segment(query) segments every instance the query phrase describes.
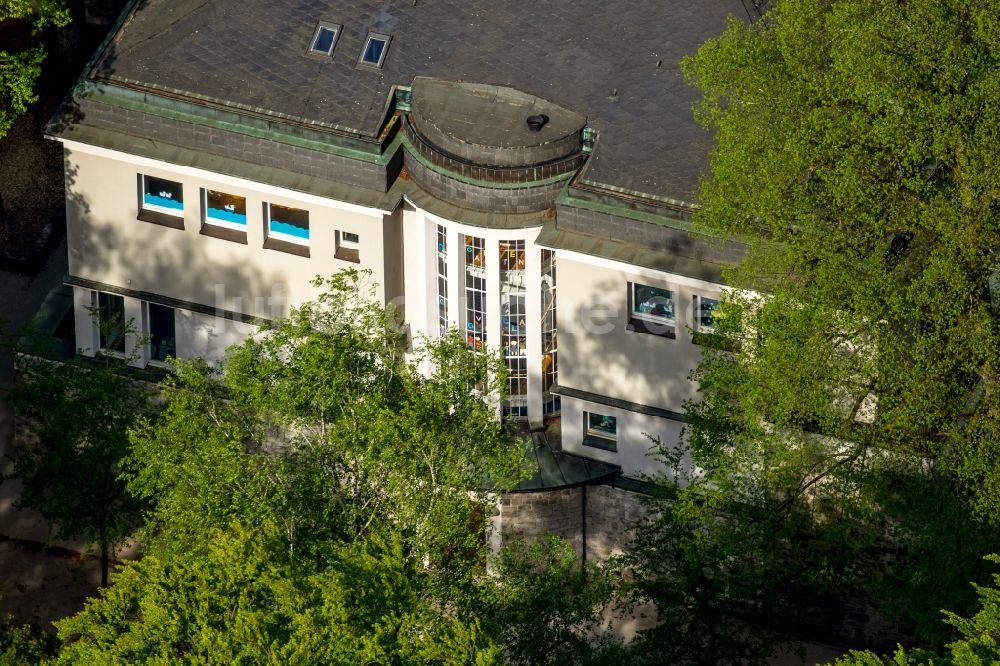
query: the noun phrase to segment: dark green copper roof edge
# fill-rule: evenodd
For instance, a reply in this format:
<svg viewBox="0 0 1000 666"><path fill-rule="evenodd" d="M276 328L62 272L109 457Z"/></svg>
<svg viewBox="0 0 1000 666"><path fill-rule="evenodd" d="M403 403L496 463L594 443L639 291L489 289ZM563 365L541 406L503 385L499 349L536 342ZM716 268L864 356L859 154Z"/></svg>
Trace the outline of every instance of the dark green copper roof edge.
<svg viewBox="0 0 1000 666"><path fill-rule="evenodd" d="M181 100L159 96L152 93L93 81L82 81L78 84L76 95L94 102L196 125L211 127L236 134L240 134L384 166L388 163L399 144L398 134L385 146L377 142L360 140L286 124L277 119L270 120L244 115L234 112L197 105Z"/></svg>
<svg viewBox="0 0 1000 666"><path fill-rule="evenodd" d="M575 172L569 172L526 183L500 183L492 181L486 181L472 178L438 166L425 158L414 148L412 142L403 131L398 136L408 155L425 167L439 174L456 181L466 184L489 189L500 190L514 190L527 189L547 186L564 180L569 181L573 176Z"/></svg>

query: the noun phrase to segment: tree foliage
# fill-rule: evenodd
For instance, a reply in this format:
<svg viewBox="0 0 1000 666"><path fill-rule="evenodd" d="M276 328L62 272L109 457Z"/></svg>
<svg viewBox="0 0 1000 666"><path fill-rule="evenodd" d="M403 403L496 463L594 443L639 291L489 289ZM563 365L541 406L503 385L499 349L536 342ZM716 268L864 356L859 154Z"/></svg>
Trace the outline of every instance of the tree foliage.
<svg viewBox="0 0 1000 666"><path fill-rule="evenodd" d="M901 646L891 657L880 657L871 652L853 651L848 655L836 661L833 666L982 666L1000 663L1000 575L994 573L992 586L973 585L978 596L979 607L974 616L966 618L952 612L944 612L946 623L958 630L960 638L946 645L944 650L939 654L924 650L905 651ZM995 563L1000 563L1000 557L993 555L985 558Z"/></svg>
<svg viewBox="0 0 1000 666"><path fill-rule="evenodd" d="M480 581L471 600L476 607L468 609L480 617L484 629L502 648L505 663L539 665L632 663L633 655L613 636L612 627L605 627L605 613L618 601L621 581L617 562L612 561L599 565L589 562L582 566L577 554L568 542L552 537L530 543L512 541L503 548L495 559L492 575Z"/></svg>
<svg viewBox="0 0 1000 666"><path fill-rule="evenodd" d="M53 636L47 633L35 625L29 624L19 624L12 615L0 616L0 663L4 666L33 666L54 655L56 650L56 642Z"/></svg>
<svg viewBox="0 0 1000 666"><path fill-rule="evenodd" d="M64 645L58 663L201 663L346 664L373 663L428 664L495 664L498 651L480 632L476 623L463 621L446 608L420 601L425 592L418 560L406 557L400 537L383 542L378 536L340 545L328 544L321 566L310 558L286 552L280 528L270 522L251 531L235 523L213 533L204 554L149 555L125 568L100 599L91 600L83 613L58 623Z"/></svg>
<svg viewBox="0 0 1000 666"><path fill-rule="evenodd" d="M843 439L817 468L824 471L871 454L871 446L932 460L968 490L975 509L986 519L1000 518L995 510L997 390L997 311L992 292L996 273L998 152L1000 20L988 2L865 1L777 2L764 21L751 26L733 23L723 37L704 46L687 70L705 94L698 115L718 132L712 177L705 183L702 225L750 240L750 256L733 275L735 287L761 289L769 296L734 298L731 332L744 347L736 356L715 355L698 373L711 398L705 409L722 409L735 435L725 443L794 441L801 451L809 449L810 431Z"/></svg>
<svg viewBox="0 0 1000 666"><path fill-rule="evenodd" d="M999 238L997 176L1000 171L1000 18L991 4L970 0L842 0L775 3L764 19L753 25L732 22L723 36L706 44L687 64L687 73L705 95L697 110L700 120L717 132L711 177L704 183L700 223L711 232L746 238L750 255L731 276L733 287L769 294L736 296L730 307L730 334L743 350L734 356L714 354L698 373L708 400L704 414L724 420L734 434L725 440L729 446L761 441L760 454L777 441L787 453L792 442L817 463L815 476L870 458L872 447L930 461L965 490L978 516L997 521L998 447L994 444L1000 410L997 388L998 352L997 274ZM809 445L810 431L845 441L836 447Z"/></svg>
<svg viewBox="0 0 1000 666"><path fill-rule="evenodd" d="M484 490L503 491L527 474L525 445L495 413L494 400L504 390L505 372L499 356L470 350L456 334L427 342L408 360L391 310L375 304L367 275L346 271L316 285L324 289L318 300L297 308L287 320L232 349L222 370L217 372L200 361L178 363L177 373L165 383L166 404L161 414L134 430L131 490L155 503L143 541L152 549L204 549L209 531L237 519L251 528L269 518L282 527L290 549L306 548L318 538L353 539L384 526L407 530L416 548L449 559L478 544L468 542L471 524L482 520L492 500Z"/></svg>
<svg viewBox="0 0 1000 666"><path fill-rule="evenodd" d="M641 540L640 589L680 631L715 641L711 626L730 626L731 653L761 637L740 632L739 617L765 618L802 588L834 594L872 592L882 597L884 611L921 629L923 638L938 643L950 640L935 617L942 606L966 612L974 601L960 581L982 580L981 556L997 548L1000 408L1000 295L998 278L1000 143L1000 18L993 3L968 0L779 0L754 24L735 20L684 63L686 75L703 93L695 115L717 137L695 222L705 234L746 241L747 258L726 276L732 289L716 318L716 330L694 375L701 398L688 406L690 455L699 472ZM899 566L883 572L874 564L885 550L899 553Z"/></svg>
<svg viewBox="0 0 1000 666"><path fill-rule="evenodd" d="M316 282L321 296L230 351L219 370L196 360L175 363L176 372L165 381L162 409L133 428L128 469L129 489L149 503L141 560L126 567L82 613L59 624L62 663L325 663L474 664L579 662L615 651L612 640L592 647L590 635L612 595L613 572L591 566L584 572L568 547L555 544L513 547L493 562L486 540L486 521L495 509L496 494L511 488L527 473L525 445L497 415L507 378L499 355L470 349L457 333L418 344L409 359L392 310L375 303L367 274L349 271Z"/></svg>
<svg viewBox="0 0 1000 666"><path fill-rule="evenodd" d="M27 38L22 40L10 40L24 43L14 44L9 42L0 46L0 137L4 136L18 117L26 111L29 105L37 100L34 85L41 71L41 65L46 56L46 50L39 38L46 27L61 27L69 23L70 15L64 0L0 0L0 27L8 37L15 33L21 33Z"/></svg>
<svg viewBox="0 0 1000 666"><path fill-rule="evenodd" d="M137 419L150 410L150 387L132 378L123 359L99 356L95 362L84 360L63 364L29 354L18 358L18 382L8 397L29 428L24 445L14 452L12 477L21 480L22 487L17 506L39 511L50 527L50 534L58 539L80 540L99 549L102 565L102 584L107 584L109 563L119 543L133 533L140 523L141 503L127 491L121 478L122 462L131 449L128 432Z"/></svg>

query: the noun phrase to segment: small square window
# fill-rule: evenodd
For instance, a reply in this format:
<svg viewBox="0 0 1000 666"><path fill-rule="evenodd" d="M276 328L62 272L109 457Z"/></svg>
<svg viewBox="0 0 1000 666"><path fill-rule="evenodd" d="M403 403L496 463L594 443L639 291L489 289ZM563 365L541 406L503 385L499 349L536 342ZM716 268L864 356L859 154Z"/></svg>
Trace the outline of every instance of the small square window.
<svg viewBox="0 0 1000 666"><path fill-rule="evenodd" d="M204 219L206 223L245 232L247 223L246 206L246 198L212 190L203 190L204 196Z"/></svg>
<svg viewBox="0 0 1000 666"><path fill-rule="evenodd" d="M153 303L147 303L147 317L148 327L147 331L149 342L150 362L156 364L162 364L170 357L176 357L175 309Z"/></svg>
<svg viewBox="0 0 1000 666"><path fill-rule="evenodd" d="M110 352L116 355L123 354L125 350L125 317L124 296L102 292L98 292L96 302L97 323L99 330L99 348L103 351Z"/></svg>
<svg viewBox="0 0 1000 666"><path fill-rule="evenodd" d="M183 217L183 191L181 183L159 178L143 175L142 180L142 209L176 216Z"/></svg>
<svg viewBox="0 0 1000 666"><path fill-rule="evenodd" d="M360 263L359 246L360 239L357 233L337 231L335 234L335 258L345 261L356 263Z"/></svg>
<svg viewBox="0 0 1000 666"><path fill-rule="evenodd" d="M628 331L647 333L671 338L675 337L675 305L674 292L667 289L634 283L629 283L630 317L628 327Z"/></svg>
<svg viewBox="0 0 1000 666"><path fill-rule="evenodd" d="M271 204L265 204L267 212L267 232L268 238L301 245L308 245L310 236L308 211L294 208Z"/></svg>
<svg viewBox="0 0 1000 666"><path fill-rule="evenodd" d="M359 64L366 65L378 68L382 68L391 37L389 36L370 32L366 39L359 62Z"/></svg>
<svg viewBox="0 0 1000 666"><path fill-rule="evenodd" d="M333 51L341 30L341 26L336 24L321 22L317 27L312 40L309 52L325 55L331 55Z"/></svg>
<svg viewBox="0 0 1000 666"><path fill-rule="evenodd" d="M617 451L617 417L591 412L584 412L584 445L611 451Z"/></svg>

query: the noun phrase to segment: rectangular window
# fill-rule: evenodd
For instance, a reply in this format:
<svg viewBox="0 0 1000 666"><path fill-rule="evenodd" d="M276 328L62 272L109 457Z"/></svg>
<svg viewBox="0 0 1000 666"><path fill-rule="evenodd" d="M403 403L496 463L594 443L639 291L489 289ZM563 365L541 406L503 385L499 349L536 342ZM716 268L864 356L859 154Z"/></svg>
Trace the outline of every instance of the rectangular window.
<svg viewBox="0 0 1000 666"><path fill-rule="evenodd" d="M183 191L181 183L145 175L141 177L142 183L142 209L162 213L179 217L183 217Z"/></svg>
<svg viewBox="0 0 1000 666"><path fill-rule="evenodd" d="M560 397L551 393L551 389L558 383L558 356L556 302L556 260L554 251L543 249L541 253L541 295L542 373L543 413L546 418L560 411Z"/></svg>
<svg viewBox="0 0 1000 666"><path fill-rule="evenodd" d="M465 235L465 294L467 343L470 347L481 348L486 344L486 262L485 239Z"/></svg>
<svg viewBox="0 0 1000 666"><path fill-rule="evenodd" d="M308 245L310 236L308 211L272 204L265 204L267 212L267 230L269 238L299 245Z"/></svg>
<svg viewBox="0 0 1000 666"><path fill-rule="evenodd" d="M358 234L349 232L335 231L335 258L354 263L360 263L360 258L359 248L360 240Z"/></svg>
<svg viewBox="0 0 1000 666"><path fill-rule="evenodd" d="M629 283L630 316L628 330L636 332L647 333L671 338L675 337L675 307L674 292L667 289L634 283Z"/></svg>
<svg viewBox="0 0 1000 666"><path fill-rule="evenodd" d="M203 195L204 222L223 227L245 232L247 227L246 198L212 190L202 189Z"/></svg>
<svg viewBox="0 0 1000 666"><path fill-rule="evenodd" d="M147 303L148 329L150 356L150 362L164 363L168 357L176 357L175 310L171 308L153 303Z"/></svg>
<svg viewBox="0 0 1000 666"><path fill-rule="evenodd" d="M361 64L373 67L382 68L391 36L374 33L369 33L366 39L359 62Z"/></svg>
<svg viewBox="0 0 1000 666"><path fill-rule="evenodd" d="M591 412L584 412L584 435L583 444L589 446L611 451L617 451L617 417Z"/></svg>
<svg viewBox="0 0 1000 666"><path fill-rule="evenodd" d="M125 312L123 296L104 292L97 292L97 311L99 331L99 346L101 350L118 354L123 354L125 350Z"/></svg>
<svg viewBox="0 0 1000 666"><path fill-rule="evenodd" d="M527 419L527 320L525 278L525 240L514 240L499 242L500 282L500 314L501 318L500 341L508 369L509 397L505 411L508 416L517 419Z"/></svg>
<svg viewBox="0 0 1000 666"><path fill-rule="evenodd" d="M702 296L695 296L696 306L696 331L709 333L714 330L714 321L713 314L719 303L717 299L713 299Z"/></svg>
<svg viewBox="0 0 1000 666"><path fill-rule="evenodd" d="M325 55L330 55L334 49L338 37L340 33L341 25L322 22L318 26L310 46L310 52Z"/></svg>
<svg viewBox="0 0 1000 666"><path fill-rule="evenodd" d="M437 277L439 334L444 335L449 328L448 315L448 268L447 264L448 256L447 234L444 226L436 224L437 244L436 258L437 262Z"/></svg>

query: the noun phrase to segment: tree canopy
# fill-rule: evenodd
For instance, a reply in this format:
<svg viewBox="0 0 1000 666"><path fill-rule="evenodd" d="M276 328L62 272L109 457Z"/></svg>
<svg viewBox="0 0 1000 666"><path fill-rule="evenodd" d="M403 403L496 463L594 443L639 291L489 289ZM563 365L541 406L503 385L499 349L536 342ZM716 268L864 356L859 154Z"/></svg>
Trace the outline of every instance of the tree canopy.
<svg viewBox="0 0 1000 666"><path fill-rule="evenodd" d="M135 379L124 360L101 353L93 361L80 358L64 365L33 354L29 351L17 359L18 383L7 397L28 426L24 441L12 454L13 470L9 477L21 480L21 491L16 504L20 507L37 510L48 523L50 535L58 539L79 540L97 548L101 557L102 584L107 585L110 561L120 543L134 533L141 521L141 502L127 491L122 477L122 461L131 450L129 431L151 408L151 385ZM131 322L103 323L131 330Z"/></svg>
<svg viewBox="0 0 1000 666"><path fill-rule="evenodd" d="M42 31L48 27L60 27L69 23L70 15L64 0L0 0L0 34L5 36L0 49L0 138L5 135L15 120L26 111L29 105L37 100L34 88L37 79L41 72L41 65L46 56L46 50L40 39Z"/></svg>
<svg viewBox="0 0 1000 666"><path fill-rule="evenodd" d="M132 447L126 470L129 489L150 505L141 537L144 555L112 578L113 584L79 614L59 623L60 663L302 663L494 664L597 663L620 647L612 641L593 642L613 593L614 570L582 565L562 542L515 546L494 558L486 540L487 522L495 510L496 494L508 490L527 474L526 445L498 415L507 379L498 354L471 349L457 332L415 344L410 356L392 310L376 303L366 274L349 271L316 282L322 295L230 351L221 369L197 360L175 362L176 373L164 382L162 410L130 431Z"/></svg>
<svg viewBox="0 0 1000 666"><path fill-rule="evenodd" d="M998 370L1000 307L998 274L1000 151L1000 19L994 3L970 0L777 0L757 22L733 21L683 64L687 77L703 94L695 115L717 137L695 220L702 234L746 241L747 258L726 274L731 290L717 314L714 337L693 377L699 383L700 399L688 405L690 454L699 471L660 523L642 536L651 553L674 553L673 559L645 559L646 595L659 592L664 604L702 600L706 627L749 608L767 609L770 593L806 588L835 594L864 591L880 599L883 611L920 629L923 640L948 642L937 618L941 607L967 613L975 601L964 581L985 579L980 557L998 548L1000 467ZM894 567L875 566L881 552L899 552ZM706 606L713 597L727 602L717 612Z"/></svg>
<svg viewBox="0 0 1000 666"><path fill-rule="evenodd" d="M975 0L808 0L775 3L762 20L750 26L733 20L724 35L707 43L686 65L688 75L704 94L696 115L717 133L711 175L704 183L699 224L712 233L745 238L750 246L748 258L729 277L737 290L727 331L744 350L734 356L715 355L698 373L709 396L704 412L724 408L731 444L741 439L772 442L799 433L820 433L859 445L839 446L826 467L859 458L872 447L930 461L964 488L978 516L999 522L1000 449L995 439L1000 411L998 392L998 281L1000 149L1000 17L992 3Z"/></svg>

